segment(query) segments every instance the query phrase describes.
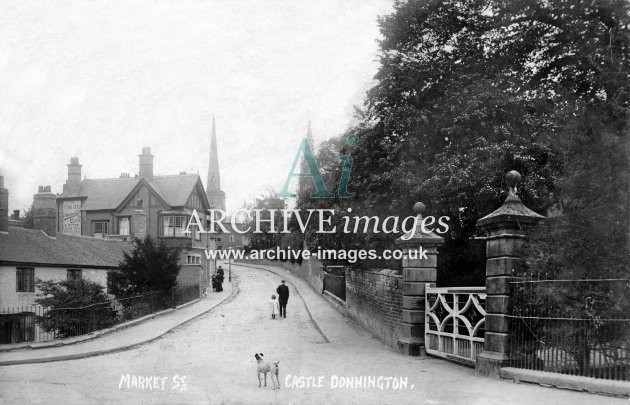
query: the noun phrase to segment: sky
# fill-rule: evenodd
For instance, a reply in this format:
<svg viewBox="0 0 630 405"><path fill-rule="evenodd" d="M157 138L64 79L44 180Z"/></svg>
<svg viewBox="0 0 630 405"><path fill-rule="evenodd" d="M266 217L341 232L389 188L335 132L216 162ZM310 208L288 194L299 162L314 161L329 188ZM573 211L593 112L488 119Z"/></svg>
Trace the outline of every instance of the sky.
<svg viewBox="0 0 630 405"><path fill-rule="evenodd" d="M267 191L282 189L310 118L315 144L343 133L353 122L353 105L361 105L378 69L378 16L392 12L391 0L320 0L98 1L2 1L0 5L0 172L9 191L9 210L27 210L39 185L51 185L53 193L61 193L71 156L79 157L86 178L113 178L123 173L138 174L138 156L145 145L152 149L155 175L198 173L206 185L213 113L216 121L221 183L229 213Z"/></svg>

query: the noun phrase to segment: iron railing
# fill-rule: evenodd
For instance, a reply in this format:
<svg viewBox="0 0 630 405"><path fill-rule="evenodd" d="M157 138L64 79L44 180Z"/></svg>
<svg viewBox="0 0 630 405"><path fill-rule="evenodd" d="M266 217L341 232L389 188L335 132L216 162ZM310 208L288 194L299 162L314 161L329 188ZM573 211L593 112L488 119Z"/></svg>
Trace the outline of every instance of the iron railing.
<svg viewBox="0 0 630 405"><path fill-rule="evenodd" d="M341 266L331 266L324 271L323 284L323 290L327 291L331 294L344 301L346 300L346 288L345 269Z"/></svg>
<svg viewBox="0 0 630 405"><path fill-rule="evenodd" d="M47 308L40 305L25 306L0 309L0 344L4 344L28 342L42 342L73 337L93 332L136 319L169 308L175 307L199 298L199 284L185 284L178 286L173 292L150 292L123 298L116 298L109 301L78 307L56 308Z"/></svg>
<svg viewBox="0 0 630 405"><path fill-rule="evenodd" d="M560 280L539 280L523 278L511 281L510 340L510 363L512 367L605 379L630 381L630 280L624 279Z"/></svg>

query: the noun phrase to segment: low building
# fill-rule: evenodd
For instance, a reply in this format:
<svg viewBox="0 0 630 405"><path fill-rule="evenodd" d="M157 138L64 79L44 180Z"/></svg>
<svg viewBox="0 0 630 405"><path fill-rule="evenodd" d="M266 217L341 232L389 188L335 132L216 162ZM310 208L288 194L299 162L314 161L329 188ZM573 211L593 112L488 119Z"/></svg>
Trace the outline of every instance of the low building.
<svg viewBox="0 0 630 405"><path fill-rule="evenodd" d="M38 291L36 284L38 280L62 281L67 279L82 278L94 281L106 287L108 270L117 268L125 252L132 249L132 244L114 240L109 240L59 234L53 237L41 230L10 227L7 221L0 221L0 344L28 341L36 341L39 334L35 320L35 308ZM6 208L8 204L8 192L4 187L4 179L0 175L0 217L6 218Z"/></svg>

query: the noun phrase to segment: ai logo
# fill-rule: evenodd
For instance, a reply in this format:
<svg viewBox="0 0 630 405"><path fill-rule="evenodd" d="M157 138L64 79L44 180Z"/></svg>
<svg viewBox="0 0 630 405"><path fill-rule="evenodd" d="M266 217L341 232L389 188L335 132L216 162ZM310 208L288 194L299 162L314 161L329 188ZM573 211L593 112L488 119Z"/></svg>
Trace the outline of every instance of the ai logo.
<svg viewBox="0 0 630 405"><path fill-rule="evenodd" d="M303 138L282 191L275 195L280 198L295 197L295 193L290 193L288 190L292 177L296 176L301 177L311 177L316 188L315 192L311 193L310 198L334 198L335 195L327 189L320 172L313 152L308 142L307 138ZM355 193L348 192L347 188L353 161L351 156L347 155L342 155L337 159L343 162L343 166L338 189L338 195L342 198L348 198L353 197ZM308 173L294 172L302 154L309 170ZM358 142L358 137L355 135L350 135L346 142L351 146L355 146Z"/></svg>

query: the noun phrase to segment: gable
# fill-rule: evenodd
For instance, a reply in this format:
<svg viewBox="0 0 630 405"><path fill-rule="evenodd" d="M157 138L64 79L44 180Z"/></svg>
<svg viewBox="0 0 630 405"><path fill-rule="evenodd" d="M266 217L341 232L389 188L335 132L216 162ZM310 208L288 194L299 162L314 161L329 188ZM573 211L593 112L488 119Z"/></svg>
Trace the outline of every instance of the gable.
<svg viewBox="0 0 630 405"><path fill-rule="evenodd" d="M118 208L124 209L125 208L140 208L152 206L160 206L164 208L171 208L167 201L146 181L142 179L123 201Z"/></svg>
<svg viewBox="0 0 630 405"><path fill-rule="evenodd" d="M156 176L150 181L150 185L158 192L171 207L182 207L186 205L191 194L196 189L198 181L200 185L200 180L198 175L193 175L181 174L183 175L161 176Z"/></svg>
<svg viewBox="0 0 630 405"><path fill-rule="evenodd" d="M196 184L194 188L190 194L185 205L186 209L187 208L195 209L205 211L209 209L209 203L202 184L199 178Z"/></svg>

